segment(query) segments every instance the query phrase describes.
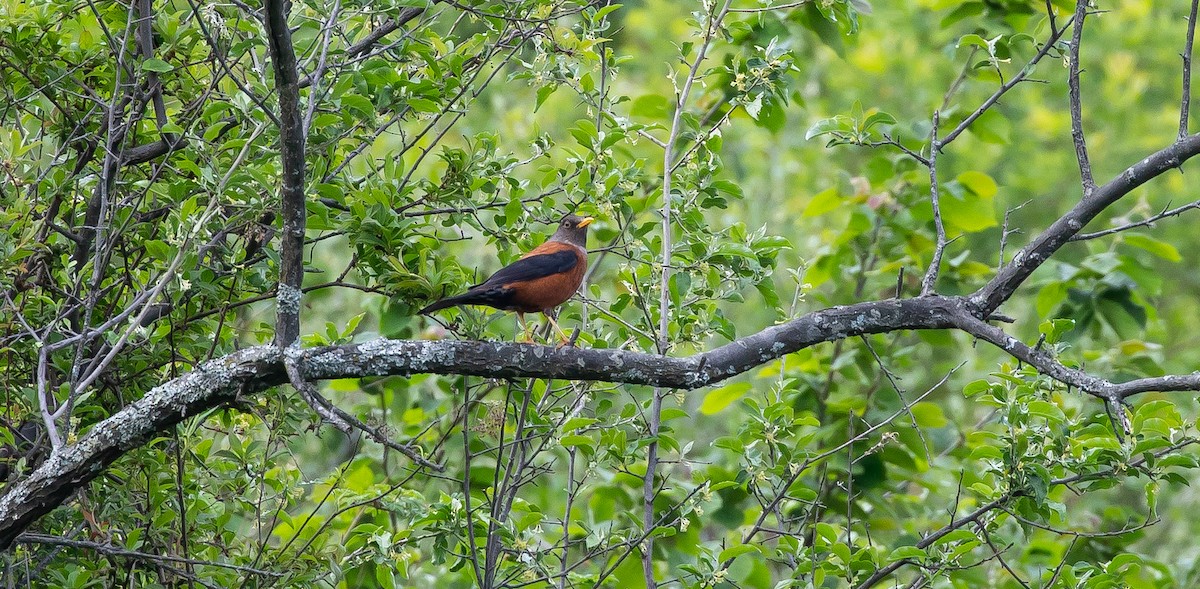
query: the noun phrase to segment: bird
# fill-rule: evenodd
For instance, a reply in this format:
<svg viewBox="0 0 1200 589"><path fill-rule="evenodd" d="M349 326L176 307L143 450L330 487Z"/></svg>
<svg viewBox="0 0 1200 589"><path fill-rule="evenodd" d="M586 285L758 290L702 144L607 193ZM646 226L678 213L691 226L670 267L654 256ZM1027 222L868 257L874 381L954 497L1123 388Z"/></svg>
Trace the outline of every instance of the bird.
<svg viewBox="0 0 1200 589"><path fill-rule="evenodd" d="M523 332L523 340L530 341L529 329L524 317L526 313L542 312L557 331L563 344L570 340L554 319L553 310L571 297L580 288L586 269L587 257L586 244L588 227L595 218L569 214L562 218L555 233L547 240L511 264L502 268L480 283L471 287L464 293L440 299L418 311L418 315L428 315L439 310L461 305L483 305L507 311L515 311Z"/></svg>

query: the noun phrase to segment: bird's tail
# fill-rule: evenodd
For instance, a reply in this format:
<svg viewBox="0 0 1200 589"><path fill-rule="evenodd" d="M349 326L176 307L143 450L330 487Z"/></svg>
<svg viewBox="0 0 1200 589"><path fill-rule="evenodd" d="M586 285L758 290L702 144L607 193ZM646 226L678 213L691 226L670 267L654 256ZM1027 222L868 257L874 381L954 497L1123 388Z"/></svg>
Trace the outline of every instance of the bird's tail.
<svg viewBox="0 0 1200 589"><path fill-rule="evenodd" d="M418 312L419 315L427 315L436 311L463 304L468 304L476 297L470 292L441 299L425 307Z"/></svg>

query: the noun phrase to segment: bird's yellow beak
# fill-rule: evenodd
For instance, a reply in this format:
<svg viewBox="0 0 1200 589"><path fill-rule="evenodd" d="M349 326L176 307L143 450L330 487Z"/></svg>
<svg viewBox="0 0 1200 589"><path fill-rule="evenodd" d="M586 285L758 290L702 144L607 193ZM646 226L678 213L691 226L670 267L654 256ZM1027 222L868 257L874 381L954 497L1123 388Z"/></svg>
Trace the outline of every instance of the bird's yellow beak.
<svg viewBox="0 0 1200 589"><path fill-rule="evenodd" d="M592 217L585 217L577 224L577 228L582 228L586 227L592 223L596 220Z"/></svg>

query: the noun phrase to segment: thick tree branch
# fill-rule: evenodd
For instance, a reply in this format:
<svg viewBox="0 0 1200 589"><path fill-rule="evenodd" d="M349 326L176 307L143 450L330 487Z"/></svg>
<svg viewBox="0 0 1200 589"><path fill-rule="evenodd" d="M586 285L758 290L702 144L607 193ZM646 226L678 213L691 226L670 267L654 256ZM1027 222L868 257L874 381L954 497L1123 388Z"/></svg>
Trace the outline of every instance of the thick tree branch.
<svg viewBox="0 0 1200 589"><path fill-rule="evenodd" d="M304 381L372 376L423 373L474 375L496 378L523 377L597 380L685 389L692 389L718 382L795 351L820 343L862 334L902 330L952 327L950 316L965 311L962 298L926 297L918 299L887 300L821 310L692 357L678 358L618 350L555 348L524 344L471 341L379 340L356 345L332 346L290 352ZM193 372L156 387L139 400L90 429L79 441L58 451L26 479L7 488L0 500L0 550L9 547L18 533L68 498L74 491L100 474L109 464L153 435L203 411L232 402L238 395L249 395L288 382L285 366L286 352L272 345L249 348L203 364Z"/></svg>
<svg viewBox="0 0 1200 589"><path fill-rule="evenodd" d="M283 173L280 195L280 209L283 225L281 236L280 277L278 288L276 322L276 345L287 346L297 341L300 333L300 306L303 275L303 252L306 215L304 196L305 162L305 138L300 109L297 63L287 22L287 7L289 3L285 0L267 0L265 4L265 21L269 47L279 101L280 144Z"/></svg>
<svg viewBox="0 0 1200 589"><path fill-rule="evenodd" d="M154 388L141 399L93 427L77 441L55 453L24 480L9 486L0 498L0 550L6 549L22 531L101 473L110 464L149 437L199 413L287 382L286 361L294 361L297 375L304 381L422 373L468 375L495 378L525 377L601 381L690 390L713 384L807 347L859 335L919 329L961 329L999 347L1057 379L1101 398L1120 400L1141 392L1200 390L1200 374L1151 378L1116 384L1062 366L1046 353L1034 350L973 314L971 301L963 297L924 296L919 298L882 300L820 310L705 352L682 358L618 350L563 348L514 343L475 341L379 340L358 344L285 351L273 345L253 347L207 362L192 372Z"/></svg>
<svg viewBox="0 0 1200 589"><path fill-rule="evenodd" d="M110 464L126 452L142 444L148 436L171 427L186 417L233 400L241 390L258 391L281 382L282 368L280 351L258 346L208 363L201 368L153 389L142 398L94 427L76 442L54 453L25 480L9 486L0 501L0 550L9 547L16 536L34 521L64 501L77 489L100 474Z"/></svg>

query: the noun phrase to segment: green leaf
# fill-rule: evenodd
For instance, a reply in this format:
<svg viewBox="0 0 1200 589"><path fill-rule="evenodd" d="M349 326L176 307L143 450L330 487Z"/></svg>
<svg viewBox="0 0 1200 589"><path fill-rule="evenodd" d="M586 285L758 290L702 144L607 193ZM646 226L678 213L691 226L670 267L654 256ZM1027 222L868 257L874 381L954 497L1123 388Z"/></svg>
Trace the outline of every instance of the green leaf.
<svg viewBox="0 0 1200 589"><path fill-rule="evenodd" d="M980 36L976 34L968 34L961 37L957 45L958 47L973 46L988 50L990 46L988 42Z"/></svg>
<svg viewBox="0 0 1200 589"><path fill-rule="evenodd" d="M808 3L800 12L797 19L801 24L815 33L822 42L836 53L839 57L844 58L846 53L841 31L836 23L827 18L814 3Z"/></svg>
<svg viewBox="0 0 1200 589"><path fill-rule="evenodd" d="M581 428L589 426L598 422L599 420L594 418L574 417L565 422L561 428L563 433L574 431Z"/></svg>
<svg viewBox="0 0 1200 589"><path fill-rule="evenodd" d="M983 198L970 191L965 191L960 195L951 195L944 193L941 200L941 210L944 221L949 229L965 233L975 233L998 225L996 217L994 203L991 198Z"/></svg>
<svg viewBox="0 0 1200 589"><path fill-rule="evenodd" d="M707 415L713 415L723 410L731 404L751 390L752 386L750 383L742 382L736 382L711 391L706 394L700 408L701 413Z"/></svg>
<svg viewBox="0 0 1200 589"><path fill-rule="evenodd" d="M887 556L886 561L889 563L907 559L916 560L921 560L925 558L926 554L923 550L914 546L902 546L894 550Z"/></svg>
<svg viewBox="0 0 1200 589"><path fill-rule="evenodd" d="M778 100L771 99L765 102L755 121L757 125L768 130L773 133L778 133L786 127L787 123L787 113Z"/></svg>
<svg viewBox="0 0 1200 589"><path fill-rule="evenodd" d="M354 94L344 94L340 99L342 107L350 111L356 112L363 117L373 117L375 113L374 106L371 101L362 95Z"/></svg>
<svg viewBox="0 0 1200 589"><path fill-rule="evenodd" d="M591 149L599 135L595 125L589 120L585 119L581 119L570 130L571 134L581 146Z"/></svg>
<svg viewBox="0 0 1200 589"><path fill-rule="evenodd" d="M802 214L805 217L815 217L838 209L843 205L844 199L841 198L836 187L831 187L813 196L805 208Z"/></svg>
<svg viewBox="0 0 1200 589"><path fill-rule="evenodd" d="M963 392L965 397L971 397L987 391L992 387L992 383L986 380L983 379L979 380L973 381L965 386Z"/></svg>
<svg viewBox="0 0 1200 589"><path fill-rule="evenodd" d="M1039 316L1047 316L1064 301L1066 300L1069 292L1069 288L1066 282L1051 282L1039 290L1035 301L1035 310Z"/></svg>
<svg viewBox="0 0 1200 589"><path fill-rule="evenodd" d="M973 193L980 198L989 199L993 198L998 189L996 182L988 175L984 173L976 171L969 171L959 174L955 179Z"/></svg>
<svg viewBox="0 0 1200 589"><path fill-rule="evenodd" d="M560 438L560 445L566 448L581 446L591 447L596 443L590 436L574 434L569 435L565 435Z"/></svg>
<svg viewBox="0 0 1200 589"><path fill-rule="evenodd" d="M981 2L964 2L949 14L942 19L940 23L940 28L947 29L956 22L982 14L984 10L984 4ZM963 46L964 42L960 38L959 47ZM977 37L977 35L966 35Z"/></svg>
<svg viewBox="0 0 1200 589"><path fill-rule="evenodd" d="M172 248L166 242L159 240L148 240L143 243L147 252L151 257L161 261L168 261L172 256L171 252Z"/></svg>
<svg viewBox="0 0 1200 589"><path fill-rule="evenodd" d="M160 73L164 73L172 71L175 68L170 64L160 59L154 58L149 58L142 62L141 68L145 71Z"/></svg>
<svg viewBox="0 0 1200 589"><path fill-rule="evenodd" d="M1052 344L1058 343L1061 339L1063 335L1074 329L1076 322L1072 319L1053 319L1048 321L1042 322L1039 326L1039 332L1046 336L1046 342Z"/></svg>
<svg viewBox="0 0 1200 589"><path fill-rule="evenodd" d="M683 409L676 407L669 407L663 409L661 413L661 421L664 423L671 420L691 417L691 414Z"/></svg>
<svg viewBox="0 0 1200 589"><path fill-rule="evenodd" d="M546 85L538 88L536 98L534 109L534 112L537 112L548 97L554 93L557 89L557 85Z"/></svg>
<svg viewBox="0 0 1200 589"><path fill-rule="evenodd" d="M638 97L634 100L630 108L630 114L634 116L659 120L666 120L670 114L670 105L666 97L658 94L649 94Z"/></svg>
<svg viewBox="0 0 1200 589"><path fill-rule="evenodd" d="M968 460L975 461L979 461L987 459L996 460L1001 460L1003 457L1001 450L992 446L980 446L973 449Z"/></svg>
<svg viewBox="0 0 1200 589"><path fill-rule="evenodd" d="M1168 243L1156 239L1147 235L1138 233L1128 233L1123 236L1123 242L1128 245L1141 249L1166 260L1178 263L1183 259L1176 247Z"/></svg>
<svg viewBox="0 0 1200 589"><path fill-rule="evenodd" d="M669 290L672 303L677 307L681 305L682 298L687 294L691 286L691 277L689 273L685 272L678 272L671 275L669 283L670 287Z"/></svg>
<svg viewBox="0 0 1200 589"><path fill-rule="evenodd" d="M717 561L722 562L735 558L738 556L759 551L754 545L740 544L727 548L720 552Z"/></svg>
<svg viewBox="0 0 1200 589"><path fill-rule="evenodd" d="M412 110L418 113L438 113L441 109L438 103L432 100L423 98L418 98L414 97L409 99L407 103Z"/></svg>
<svg viewBox="0 0 1200 589"><path fill-rule="evenodd" d="M1056 405L1050 402L1042 400L1034 400L1029 403L1027 408L1030 415L1041 417L1053 423L1061 423L1065 420L1065 416L1060 408Z"/></svg>
<svg viewBox="0 0 1200 589"><path fill-rule="evenodd" d="M805 140L810 140L819 136L831 133L850 133L854 131L851 119L845 115L838 115L834 117L821 120L815 123L806 131Z"/></svg>
<svg viewBox="0 0 1200 589"><path fill-rule="evenodd" d="M893 125L897 122L894 116L886 112L881 111L869 115L863 123L861 127L863 131L868 131L878 125Z"/></svg>
<svg viewBox="0 0 1200 589"><path fill-rule="evenodd" d="M977 482L970 485L968 488L978 494L982 497L989 498L994 495L994 489L990 486L982 482Z"/></svg>
<svg viewBox="0 0 1200 589"><path fill-rule="evenodd" d="M941 407L935 403L927 402L920 402L910 408L919 427L936 428L944 427L948 421Z"/></svg>
<svg viewBox="0 0 1200 589"><path fill-rule="evenodd" d="M374 567L375 569L375 577L379 587L386 589L393 589L396 587L393 569L389 566L378 565Z"/></svg>

